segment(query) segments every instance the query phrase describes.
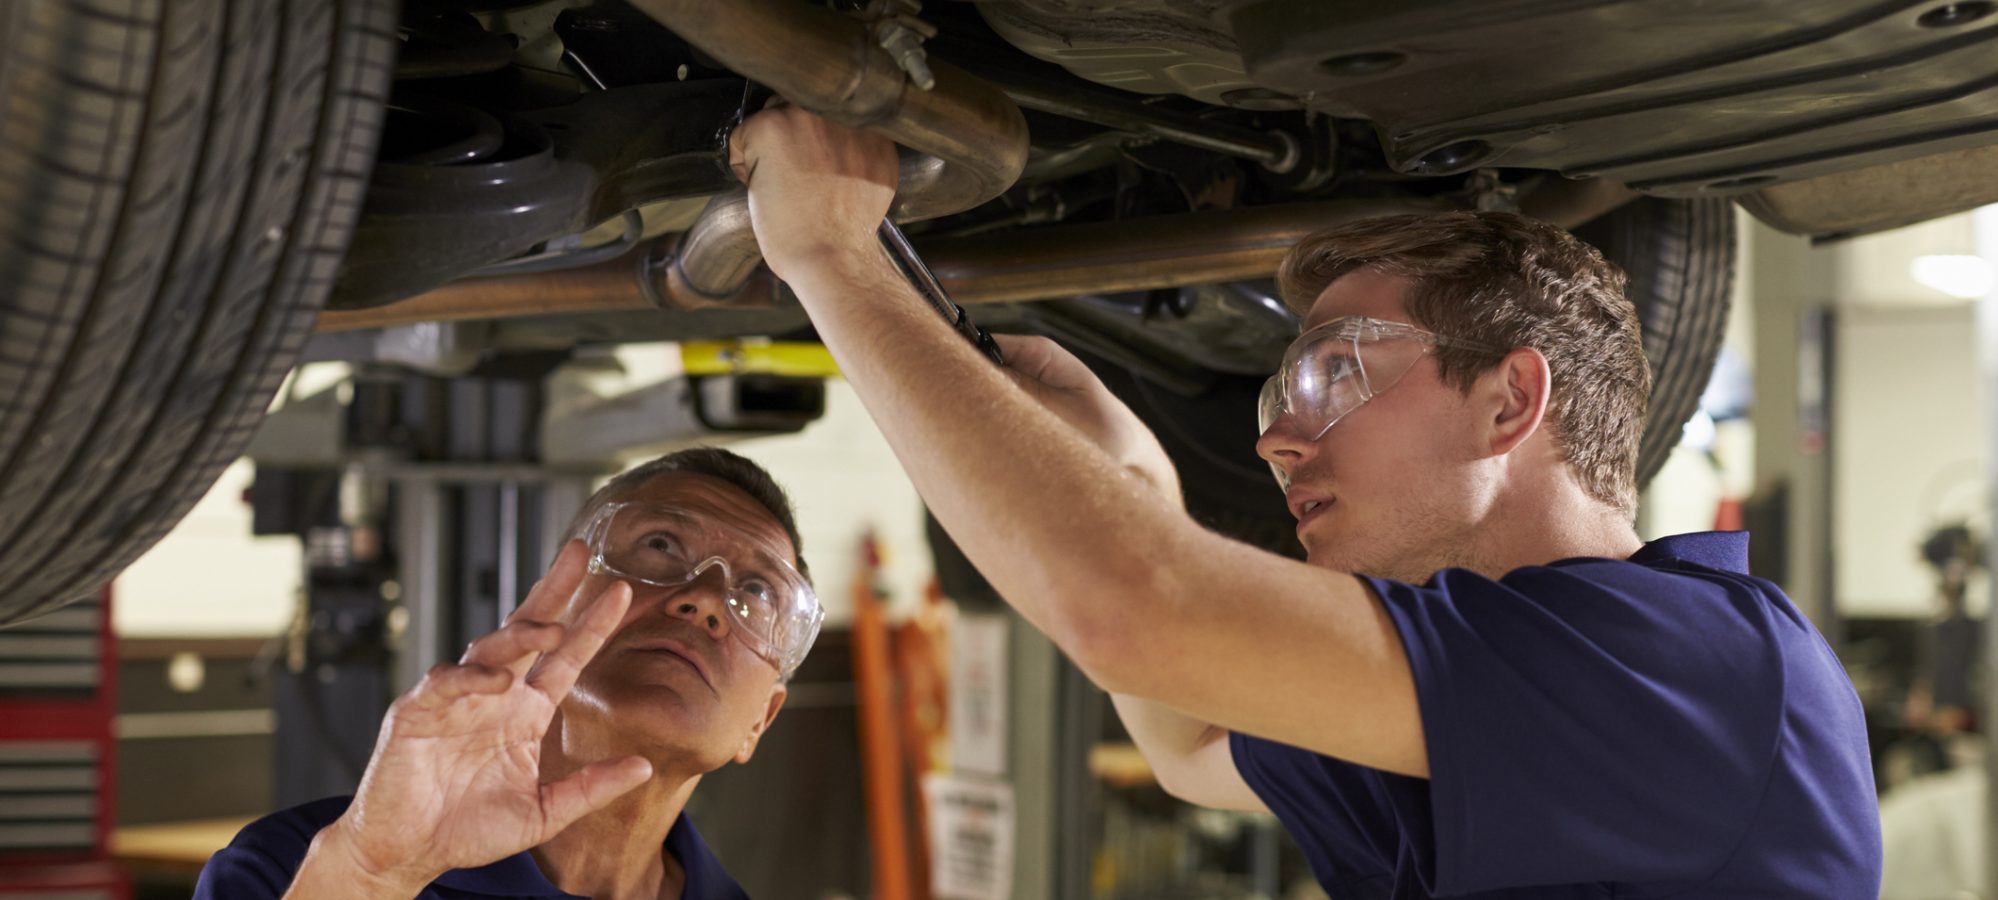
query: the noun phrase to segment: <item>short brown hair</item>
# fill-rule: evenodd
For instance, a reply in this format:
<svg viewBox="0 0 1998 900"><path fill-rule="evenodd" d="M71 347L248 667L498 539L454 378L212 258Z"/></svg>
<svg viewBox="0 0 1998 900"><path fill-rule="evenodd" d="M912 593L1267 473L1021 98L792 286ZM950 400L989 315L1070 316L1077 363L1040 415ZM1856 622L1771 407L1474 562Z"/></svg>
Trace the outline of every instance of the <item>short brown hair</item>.
<svg viewBox="0 0 1998 900"><path fill-rule="evenodd" d="M1404 308L1414 324L1443 335L1508 350L1525 347L1537 350L1547 358L1553 381L1549 415L1553 434L1585 489L1594 497L1630 514L1636 503L1635 470L1651 384L1638 318L1624 292L1625 274L1593 248L1554 226L1502 212L1454 212L1370 218L1303 238L1284 258L1277 277L1285 302L1305 316L1322 291L1343 275L1365 268L1408 280ZM1463 391L1502 359L1502 354L1441 346L1435 355L1444 380Z"/></svg>

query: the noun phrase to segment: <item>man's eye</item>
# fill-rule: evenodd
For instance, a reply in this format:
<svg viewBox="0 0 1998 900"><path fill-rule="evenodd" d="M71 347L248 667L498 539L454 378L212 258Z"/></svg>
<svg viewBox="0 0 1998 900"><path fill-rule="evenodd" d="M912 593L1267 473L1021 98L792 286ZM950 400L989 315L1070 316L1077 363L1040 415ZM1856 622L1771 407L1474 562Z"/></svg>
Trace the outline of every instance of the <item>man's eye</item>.
<svg viewBox="0 0 1998 900"><path fill-rule="evenodd" d="M663 553L677 553L680 548L679 542L670 535L659 533L647 535L641 542L641 547L648 551Z"/></svg>
<svg viewBox="0 0 1998 900"><path fill-rule="evenodd" d="M1344 355L1328 355L1318 358L1316 366L1312 367L1315 371L1304 375L1308 379L1313 379L1322 384L1329 384L1353 374L1358 368L1355 358Z"/></svg>

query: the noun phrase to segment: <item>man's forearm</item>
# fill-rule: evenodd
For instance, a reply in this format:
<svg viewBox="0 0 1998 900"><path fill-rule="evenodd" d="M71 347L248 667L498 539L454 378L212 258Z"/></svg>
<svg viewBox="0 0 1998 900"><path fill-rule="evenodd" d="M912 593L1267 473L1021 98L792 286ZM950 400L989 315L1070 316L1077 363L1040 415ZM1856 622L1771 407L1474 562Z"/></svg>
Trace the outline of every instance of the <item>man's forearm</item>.
<svg viewBox="0 0 1998 900"><path fill-rule="evenodd" d="M1111 698L1121 721L1162 782L1169 781L1168 774L1177 763L1224 731L1208 723L1180 712L1163 703L1123 694L1112 694Z"/></svg>
<svg viewBox="0 0 1998 900"><path fill-rule="evenodd" d="M1110 695L1121 720L1161 785L1169 794L1188 802L1216 808L1256 811L1268 811L1235 768L1226 729L1188 715L1161 702L1122 694Z"/></svg>
<svg viewBox="0 0 1998 900"><path fill-rule="evenodd" d="M1074 615L1113 615L1109 605L1145 601L1143 579L1150 570L1143 557L1186 523L1177 505L1028 396L931 310L882 256L851 255L790 276L820 333L923 497L971 560L1028 620L1061 643L1076 625ZM1065 597L1088 593L1087 602L1063 603Z"/></svg>
<svg viewBox="0 0 1998 900"><path fill-rule="evenodd" d="M1111 698L1118 711L1120 718L1142 749L1149 746L1165 749L1185 750L1193 746L1215 729L1212 725L1178 711L1165 704L1123 694L1112 694Z"/></svg>

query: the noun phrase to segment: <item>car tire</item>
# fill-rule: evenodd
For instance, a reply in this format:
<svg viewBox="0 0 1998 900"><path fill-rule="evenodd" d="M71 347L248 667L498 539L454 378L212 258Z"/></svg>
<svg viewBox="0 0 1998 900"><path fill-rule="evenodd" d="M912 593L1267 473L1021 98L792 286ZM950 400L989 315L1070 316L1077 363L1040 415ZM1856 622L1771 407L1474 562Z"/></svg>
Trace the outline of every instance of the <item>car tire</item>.
<svg viewBox="0 0 1998 900"><path fill-rule="evenodd" d="M1730 201L1720 198L1689 200L1641 198L1575 230L1576 235L1601 250L1607 259L1621 266L1629 276L1626 291L1638 311L1646 354L1651 364L1653 384L1637 466L1637 484L1647 486L1681 440L1684 425L1695 412L1717 362L1729 320L1738 249L1735 209Z"/></svg>
<svg viewBox="0 0 1998 900"><path fill-rule="evenodd" d="M0 255L0 484L0 624L18 621L94 591L161 538L241 453L312 328L360 214L398 46L396 0L48 0L0 8Z"/></svg>

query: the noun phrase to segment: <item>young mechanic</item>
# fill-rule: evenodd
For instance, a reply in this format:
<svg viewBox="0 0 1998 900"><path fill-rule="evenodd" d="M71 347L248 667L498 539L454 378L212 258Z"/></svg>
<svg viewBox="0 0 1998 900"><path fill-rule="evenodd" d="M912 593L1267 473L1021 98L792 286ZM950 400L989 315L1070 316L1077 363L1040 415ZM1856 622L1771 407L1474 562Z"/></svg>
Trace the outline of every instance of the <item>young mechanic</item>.
<svg viewBox="0 0 1998 900"><path fill-rule="evenodd" d="M1708 532L1642 543L1633 530L1634 465L1650 381L1622 274L1566 233L1509 215L1463 213L1375 220L1305 238L1282 267L1287 296L1306 321L1264 397L1260 452L1284 486L1309 562L1299 563L1207 532L1182 511L1176 474L1151 433L1074 358L1044 339L1000 338L1008 366L996 368L917 297L875 243L896 187L896 153L886 140L785 106L756 114L735 133L733 159L767 263L793 289L936 517L998 591L1108 692L1168 791L1197 804L1275 812L1331 897L1876 897L1882 856L1861 706L1834 653L1778 587L1745 572L1746 534Z"/></svg>

